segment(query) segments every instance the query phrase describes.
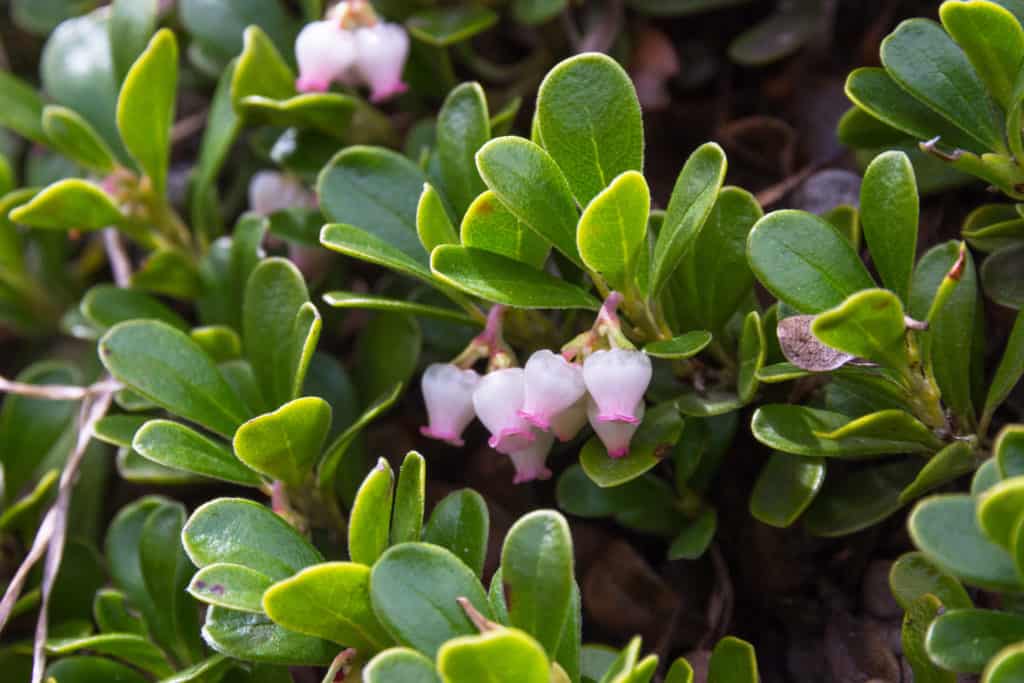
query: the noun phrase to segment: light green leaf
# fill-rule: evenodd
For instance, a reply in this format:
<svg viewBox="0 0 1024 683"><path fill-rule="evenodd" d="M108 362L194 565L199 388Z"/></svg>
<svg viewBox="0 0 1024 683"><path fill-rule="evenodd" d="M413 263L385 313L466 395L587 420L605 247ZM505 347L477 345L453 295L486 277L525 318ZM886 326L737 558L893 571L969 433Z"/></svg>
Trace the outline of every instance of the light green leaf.
<svg viewBox="0 0 1024 683"><path fill-rule="evenodd" d="M708 665L708 674L709 680L725 683L757 683L759 679L756 657L753 646L743 640L731 636L727 636L718 642L712 652Z"/></svg>
<svg viewBox="0 0 1024 683"><path fill-rule="evenodd" d="M1024 59L1024 31L1019 20L1007 10L991 2L974 0L968 2L944 3L940 7L939 15L943 26L964 52L991 95L1004 110L1009 110L1013 104L1012 95L1022 59Z"/></svg>
<svg viewBox="0 0 1024 683"><path fill-rule="evenodd" d="M328 249L362 260L384 266L436 286L437 284L424 262L407 254L380 237L371 232L355 226L343 224L330 224L323 227L320 236L320 241Z"/></svg>
<svg viewBox="0 0 1024 683"><path fill-rule="evenodd" d="M546 263L550 250L550 243L507 209L492 191L488 190L479 195L470 205L466 211L461 224L460 233L461 243L465 246L487 250L528 264L540 269Z"/></svg>
<svg viewBox="0 0 1024 683"><path fill-rule="evenodd" d="M250 96L259 96L274 100L287 100L296 94L294 73L281 56L277 48L261 26L251 25L244 30L244 46L238 59L231 83L231 101L236 112L244 116L247 111L243 101Z"/></svg>
<svg viewBox="0 0 1024 683"><path fill-rule="evenodd" d="M97 654L110 656L137 667L162 678L171 675L173 671L164 654L158 647L140 635L124 633L110 633L112 634L93 635L80 638L54 638L46 641L46 651L52 655L68 655L82 651L90 651Z"/></svg>
<svg viewBox="0 0 1024 683"><path fill-rule="evenodd" d="M365 683L390 683L394 681L402 681L406 683L443 683L434 668L434 662L418 652L409 648L399 647L394 647L377 654L364 668L362 673Z"/></svg>
<svg viewBox="0 0 1024 683"><path fill-rule="evenodd" d="M477 326L477 321L468 315L452 308L444 308L405 300L391 299L386 297L353 292L337 291L330 291L323 295L324 302L335 308L346 309L350 308L381 311L453 321Z"/></svg>
<svg viewBox="0 0 1024 683"><path fill-rule="evenodd" d="M332 411L330 405L319 397L303 397L287 403L274 411L254 418L241 425L233 437L234 453L240 461L256 471L272 479L278 479L297 489L302 487L320 456L331 425Z"/></svg>
<svg viewBox="0 0 1024 683"><path fill-rule="evenodd" d="M128 219L121 212L108 195L96 185L80 179L67 179L56 182L35 195L29 202L10 211L10 219L14 222L35 227L62 230L93 230L125 224Z"/></svg>
<svg viewBox="0 0 1024 683"><path fill-rule="evenodd" d="M440 195L430 183L425 183L417 205L416 222L417 235L424 249L428 252L438 245L445 244L458 244L459 240Z"/></svg>
<svg viewBox="0 0 1024 683"><path fill-rule="evenodd" d="M474 162L475 154L491 137L487 103L483 89L478 82L460 84L448 94L438 114L436 131L438 161L445 194L452 203L457 215L464 214L471 201L485 189Z"/></svg>
<svg viewBox="0 0 1024 683"><path fill-rule="evenodd" d="M107 173L113 170L116 163L113 152L107 144L84 118L72 110L58 105L48 105L42 111L42 125L50 146L73 161L100 173Z"/></svg>
<svg viewBox="0 0 1024 683"><path fill-rule="evenodd" d="M646 182L641 174L635 171L626 171L612 180L610 184L593 198L584 211L578 225L576 238L580 255L588 268L601 274L613 288L629 291L635 286L633 280L640 248L647 246L647 226L650 203L650 194Z"/></svg>
<svg viewBox="0 0 1024 683"><path fill-rule="evenodd" d="M811 330L815 337L828 346L843 352L870 360L890 369L901 370L908 367L909 361L905 338L906 331L903 307L899 298L890 291L882 289L866 289L850 296L840 305L816 316L811 326Z"/></svg>
<svg viewBox="0 0 1024 683"><path fill-rule="evenodd" d="M263 482L255 472L241 463L227 447L200 434L181 424L165 420L151 420L136 432L132 442L132 448L144 457L164 466L247 486L259 487Z"/></svg>
<svg viewBox="0 0 1024 683"><path fill-rule="evenodd" d="M43 100L39 93L31 86L5 70L0 72L0 127L9 128L19 135L38 144L47 145L49 141L42 125Z"/></svg>
<svg viewBox="0 0 1024 683"><path fill-rule="evenodd" d="M928 656L925 644L927 632L934 619L943 612L944 608L940 600L935 595L927 594L919 597L906 606L902 625L901 638L904 655L910 664L916 682L925 683L956 683L956 674L938 667Z"/></svg>
<svg viewBox="0 0 1024 683"><path fill-rule="evenodd" d="M424 513L426 480L425 475L425 460L419 453L412 451L406 455L401 466L394 501L394 510L390 533L390 544L395 544L419 540L422 530Z"/></svg>
<svg viewBox="0 0 1024 683"><path fill-rule="evenodd" d="M379 458L376 466L364 480L356 496L349 519L348 534L348 545L349 555L353 562L372 566L389 545L391 515L394 487L394 473L388 462L383 458Z"/></svg>
<svg viewBox="0 0 1024 683"><path fill-rule="evenodd" d="M229 563L213 563L199 570L193 577L187 589L194 598L209 604L243 612L263 613L262 600L264 593L274 582L263 573L242 565Z"/></svg>
<svg viewBox="0 0 1024 683"><path fill-rule="evenodd" d="M438 652L437 665L445 683L476 683L482 681L490 683L551 683L549 661L539 643L524 632L514 629L501 629L475 635L459 637L444 644Z"/></svg>
<svg viewBox="0 0 1024 683"><path fill-rule="evenodd" d="M683 359L692 357L704 349L712 340L711 332L701 331L692 331L668 340L663 340L650 343L643 348L644 352L653 357L669 359Z"/></svg>
<svg viewBox="0 0 1024 683"><path fill-rule="evenodd" d="M580 453L580 463L589 478L601 488L618 486L636 478L656 466L672 445L678 442L684 426L683 418L675 402L669 401L653 407L647 410L642 422L631 442L629 452L625 457L613 458L609 456L605 447L596 436L587 441Z"/></svg>
<svg viewBox="0 0 1024 683"><path fill-rule="evenodd" d="M961 441L957 441L943 448L933 455L911 484L900 494L900 502L905 503L914 499L973 470L975 466L974 455L969 445Z"/></svg>
<svg viewBox="0 0 1024 683"><path fill-rule="evenodd" d="M904 303L908 303L916 250L919 208L917 187L913 168L908 157L902 152L890 151L876 157L865 172L860 195L860 215L864 236L883 284L897 294Z"/></svg>

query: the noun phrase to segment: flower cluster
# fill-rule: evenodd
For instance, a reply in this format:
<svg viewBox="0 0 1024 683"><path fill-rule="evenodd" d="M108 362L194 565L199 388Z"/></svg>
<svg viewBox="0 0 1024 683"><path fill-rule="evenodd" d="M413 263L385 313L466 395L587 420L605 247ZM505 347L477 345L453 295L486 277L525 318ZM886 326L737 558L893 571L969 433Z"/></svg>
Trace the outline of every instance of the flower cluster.
<svg viewBox="0 0 1024 683"><path fill-rule="evenodd" d="M371 91L370 101L381 102L405 91L407 87L401 77L409 49L409 38L402 25L380 21L366 1L354 0L338 4L324 20L312 22L305 26L296 39L295 52L300 74L295 87L301 92L325 92L333 82L348 86L367 85Z"/></svg>
<svg viewBox="0 0 1024 683"><path fill-rule="evenodd" d="M570 441L588 422L613 458L624 457L644 415L644 396L652 376L652 364L646 353L630 348L592 349L597 332L586 332L587 344L570 344L562 354L545 349L534 352L523 367L508 367L509 357L498 331L501 309L495 306L486 329L454 363L434 363L425 370L421 386L430 424L421 428L421 434L458 446L463 445L462 433L475 416L491 433L488 443L495 450L510 457L516 469L515 483L548 478L552 475L544 463L555 440ZM482 376L469 366L486 354L491 358L490 371ZM599 323L614 319L614 307L618 300L612 296L599 317ZM616 335L607 335L614 344Z"/></svg>

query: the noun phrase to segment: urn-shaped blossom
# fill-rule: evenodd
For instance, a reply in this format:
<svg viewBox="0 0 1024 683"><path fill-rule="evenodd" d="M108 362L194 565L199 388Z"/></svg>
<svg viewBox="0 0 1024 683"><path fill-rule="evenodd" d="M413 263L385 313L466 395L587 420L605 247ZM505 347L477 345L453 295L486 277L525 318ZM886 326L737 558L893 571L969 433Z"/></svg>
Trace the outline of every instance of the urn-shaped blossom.
<svg viewBox="0 0 1024 683"><path fill-rule="evenodd" d="M525 374L523 368L508 368L489 373L482 378L473 393L473 405L477 416L491 434L488 444L500 453L509 454L523 450L536 439L528 422L518 414L523 405L525 384Z"/></svg>
<svg viewBox="0 0 1024 683"><path fill-rule="evenodd" d="M404 28L394 23L381 22L369 27L357 29L354 33L356 46L356 67L363 80L371 89L370 100L376 104L405 91L408 87L401 79L402 73L409 50L409 38Z"/></svg>
<svg viewBox="0 0 1024 683"><path fill-rule="evenodd" d="M516 470L514 483L518 484L539 479L544 480L551 478L551 472L546 466L545 462L553 444L554 438L552 434L535 431L534 441L525 448L508 454Z"/></svg>
<svg viewBox="0 0 1024 683"><path fill-rule="evenodd" d="M352 32L344 29L335 21L326 20L311 22L304 27L296 39L295 48L296 59L299 69L299 76L296 82L296 89L302 92L325 92L330 86L331 82L343 78L347 70L354 65L357 53L355 36Z"/></svg>
<svg viewBox="0 0 1024 683"><path fill-rule="evenodd" d="M249 207L251 211L265 216L280 210L292 208L307 208L315 206L316 199L312 192L305 188L300 180L296 176L269 170L262 170L252 176L248 189Z"/></svg>
<svg viewBox="0 0 1024 683"><path fill-rule="evenodd" d="M434 363L427 367L422 377L421 387L427 411L429 424L420 430L423 435L459 446L463 446L462 433L474 417L473 393L480 381L480 376L472 369L462 369L452 364Z"/></svg>
<svg viewBox="0 0 1024 683"><path fill-rule="evenodd" d="M588 422L587 407L589 398L585 393L573 405L554 415L550 422L550 431L559 441L564 442L573 439Z"/></svg>
<svg viewBox="0 0 1024 683"><path fill-rule="evenodd" d="M540 429L548 431L553 417L571 407L585 394L586 390L580 366L569 362L561 355L545 349L538 351L531 355L524 368L525 378L525 391L523 408L519 411L521 416Z"/></svg>
<svg viewBox="0 0 1024 683"><path fill-rule="evenodd" d="M631 440L639 427L639 423L645 413L644 401L639 401L631 412L636 416L636 421L610 420L601 419L597 404L591 398L588 402L587 412L590 424L612 458L619 458L628 454Z"/></svg>
<svg viewBox="0 0 1024 683"><path fill-rule="evenodd" d="M652 368L650 359L646 354L640 351L622 349L599 350L591 355L584 361L583 376L586 387L597 407L596 415L591 418L591 422L619 422L638 423L640 418L635 411L635 406L642 401L652 376Z"/></svg>

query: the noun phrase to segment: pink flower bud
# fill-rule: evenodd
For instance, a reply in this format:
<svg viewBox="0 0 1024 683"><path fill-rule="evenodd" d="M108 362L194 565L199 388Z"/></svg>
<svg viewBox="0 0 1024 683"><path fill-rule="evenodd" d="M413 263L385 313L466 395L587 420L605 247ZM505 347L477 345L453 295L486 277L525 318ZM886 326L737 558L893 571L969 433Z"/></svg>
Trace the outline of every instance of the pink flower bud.
<svg viewBox="0 0 1024 683"><path fill-rule="evenodd" d="M645 412L645 406L642 400L636 404L631 413L636 416L635 421L615 420L606 420L600 416L597 404L591 399L588 403L588 415L590 423L595 432L606 448L610 457L619 458L628 454L631 440L637 430Z"/></svg>
<svg viewBox="0 0 1024 683"><path fill-rule="evenodd" d="M552 473L546 466L545 462L553 444L554 438L550 433L536 432L534 441L530 445L523 449L509 454L515 468L516 474L513 483L517 484L537 480L546 480L550 478Z"/></svg>
<svg viewBox="0 0 1024 683"><path fill-rule="evenodd" d="M586 391L580 366L569 362L560 355L548 350L540 350L531 355L524 368L525 376L525 394L523 407L518 414L537 427L545 431L549 429L551 419L577 402Z"/></svg>
<svg viewBox="0 0 1024 683"><path fill-rule="evenodd" d="M531 426L517 413L523 404L525 380L523 368L507 368L489 373L482 378L473 393L472 401L478 418L492 434L488 442L490 446L501 453L508 454L525 449L535 438Z"/></svg>
<svg viewBox="0 0 1024 683"><path fill-rule="evenodd" d="M621 422L638 423L640 418L635 414L634 407L642 401L652 376L652 367L649 357L643 352L623 349L600 350L590 355L584 362L583 375L586 387L597 406L596 420L600 422L617 421ZM596 421L591 416L591 422Z"/></svg>
<svg viewBox="0 0 1024 683"><path fill-rule="evenodd" d="M356 56L356 66L364 81L371 89L371 101L375 103L382 102L407 90L407 85L400 79L409 50L409 38L403 27L399 24L380 22L373 26L355 30Z"/></svg>
<svg viewBox="0 0 1024 683"><path fill-rule="evenodd" d="M310 208L316 205L315 196L302 183L297 177L275 171L264 170L258 172L251 178L248 190L249 206L250 210L261 215L268 215L276 211L291 208Z"/></svg>
<svg viewBox="0 0 1024 683"><path fill-rule="evenodd" d="M560 442L565 442L573 439L588 421L587 410L588 397L585 393L578 401L568 408L553 416L550 423L550 430Z"/></svg>
<svg viewBox="0 0 1024 683"><path fill-rule="evenodd" d="M480 376L472 369L463 370L452 364L435 363L428 366L422 377L421 386L428 416L429 425L421 428L421 434L458 446L464 445L461 434L474 417L473 400L473 390L480 382Z"/></svg>
<svg viewBox="0 0 1024 683"><path fill-rule="evenodd" d="M352 66L356 58L356 45L352 32L344 29L335 21L315 21L306 25L296 38L295 52L300 74L295 87L302 93L327 91L332 81L342 78L347 70Z"/></svg>

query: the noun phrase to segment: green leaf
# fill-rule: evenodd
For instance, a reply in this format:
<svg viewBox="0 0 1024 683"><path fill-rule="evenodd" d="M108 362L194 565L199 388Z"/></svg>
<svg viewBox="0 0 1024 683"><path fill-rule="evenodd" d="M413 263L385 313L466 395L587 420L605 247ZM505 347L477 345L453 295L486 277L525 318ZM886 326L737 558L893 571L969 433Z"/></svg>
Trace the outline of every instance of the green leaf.
<svg viewBox="0 0 1024 683"><path fill-rule="evenodd" d="M965 673L981 673L991 659L997 655L1002 648L1024 640L1024 617L1013 613L979 609L958 609L946 612L937 618L928 632L925 645L931 659L945 669Z"/></svg>
<svg viewBox="0 0 1024 683"><path fill-rule="evenodd" d="M665 297L668 315L676 314L675 329L694 327L706 329L720 336L729 320L749 297L755 278L748 265L746 244L750 230L763 213L755 197L747 191L734 187L725 187L720 192L692 247L683 258L669 282Z"/></svg>
<svg viewBox="0 0 1024 683"><path fill-rule="evenodd" d="M125 146L151 181L156 194L161 197L166 193L171 127L174 121L175 98L177 86L177 71L178 49L174 33L168 29L161 29L153 38L146 49L128 72L119 96L117 108L117 125Z"/></svg>
<svg viewBox="0 0 1024 683"><path fill-rule="evenodd" d="M46 670L46 679L63 683L90 683L94 681L107 681L111 683L146 683L146 678L135 670L117 662L97 656L75 656L62 659L48 666Z"/></svg>
<svg viewBox="0 0 1024 683"><path fill-rule="evenodd" d="M80 179L68 179L59 181L39 192L27 203L19 206L10 212L10 218L13 222L35 227L62 230L93 230L125 224L128 219L121 212L108 195L96 185Z"/></svg>
<svg viewBox="0 0 1024 683"><path fill-rule="evenodd" d="M247 112L243 102L247 97L258 96L273 100L287 100L296 94L294 73L281 56L273 42L260 26L251 25L246 28L244 34L244 46L238 59L231 85L231 98L234 109L244 117Z"/></svg>
<svg viewBox="0 0 1024 683"><path fill-rule="evenodd" d="M640 106L631 80L622 67L607 55L596 53L586 53L564 60L551 69L540 86L537 99L537 121L543 145L564 173L578 202L585 206L617 177L627 171L641 171L643 166L644 135Z"/></svg>
<svg viewBox="0 0 1024 683"><path fill-rule="evenodd" d="M1002 151L1005 145L1001 131L1002 125L976 72L962 51L936 22L924 19L910 19L903 22L882 42L880 51L882 62L890 76L905 90L989 150Z"/></svg>
<svg viewBox="0 0 1024 683"><path fill-rule="evenodd" d="M759 474L750 498L749 507L751 515L763 523L780 528L790 527L812 503L825 481L826 467L823 459L789 454L781 451L774 451Z"/></svg>
<svg viewBox="0 0 1024 683"><path fill-rule="evenodd" d="M1024 478L1014 477L1000 482L983 493L977 502L978 523L982 532L991 540L1009 551L1015 542L1017 522L1024 510Z"/></svg>
<svg viewBox="0 0 1024 683"><path fill-rule="evenodd" d="M905 153L891 150L876 157L865 172L860 195L860 214L864 235L883 284L897 294L904 303L908 302L916 250L919 208L917 187L913 167Z"/></svg>
<svg viewBox="0 0 1024 683"><path fill-rule="evenodd" d="M242 565L229 563L215 563L206 566L195 573L187 589L193 597L208 604L246 612L263 613L262 600L265 591L273 584L272 580L263 573Z"/></svg>
<svg viewBox="0 0 1024 683"><path fill-rule="evenodd" d="M1024 677L1024 645L1018 643L1006 647L999 651L989 662L985 669L983 679L983 683L1011 683Z"/></svg>
<svg viewBox="0 0 1024 683"><path fill-rule="evenodd" d="M322 211L329 222L344 223L360 228L422 266L427 265L427 256L418 239L416 227L417 205L426 178L418 166L399 154L382 148L359 146L349 146L338 153L321 171L317 183L317 193Z"/></svg>
<svg viewBox="0 0 1024 683"><path fill-rule="evenodd" d="M1009 110L1013 104L1012 95L1021 62L1024 57L1024 30L1016 17L1005 9L991 2L975 1L944 4L940 7L939 15L943 26L964 52L991 95L1004 110Z"/></svg>
<svg viewBox="0 0 1024 683"><path fill-rule="evenodd" d="M436 287L437 283L424 263L400 250L387 241L366 230L355 226L342 224L330 224L323 227L320 236L320 242L328 249L359 259L380 265L421 280Z"/></svg>
<svg viewBox="0 0 1024 683"><path fill-rule="evenodd" d="M8 128L24 138L42 145L48 145L49 141L42 125L43 100L39 93L31 86L7 71L0 71L0 127Z"/></svg>
<svg viewBox="0 0 1024 683"><path fill-rule="evenodd" d="M479 195L470 205L463 217L460 229L461 243L465 246L487 250L528 264L540 269L546 263L550 250L550 243L533 230L506 208L492 191L488 190Z"/></svg>
<svg viewBox="0 0 1024 683"><path fill-rule="evenodd" d="M871 288L875 285L855 250L843 236L827 222L809 213L791 210L771 212L758 221L750 233L748 241L748 256L751 268L764 286L779 299L802 313L817 313L839 305L849 296L861 290Z"/></svg>
<svg viewBox="0 0 1024 683"><path fill-rule="evenodd" d="M444 643L458 636L476 634L476 629L456 600L464 596L486 619L491 617L486 594L472 570L450 552L441 547L420 543L406 543L389 548L372 568L370 590L374 611L382 624L399 642L409 645L432 658Z"/></svg>
<svg viewBox="0 0 1024 683"><path fill-rule="evenodd" d="M479 248L446 245L435 248L431 258L431 267L435 276L455 287L485 300L520 308L570 309L575 308L597 310L599 304L595 298L578 286L518 261Z"/></svg>
<svg viewBox="0 0 1024 683"><path fill-rule="evenodd" d="M82 651L91 651L97 654L107 655L142 669L156 676L163 678L171 675L173 671L164 654L158 647L140 635L124 633L110 633L112 634L94 635L78 638L56 638L46 641L46 651L52 655L68 655Z"/></svg>
<svg viewBox="0 0 1024 683"><path fill-rule="evenodd" d="M416 651L408 648L400 647L394 647L379 653L362 669L363 680L367 683L390 683L394 681L402 681L408 683L442 683L435 669L433 661Z"/></svg>
<svg viewBox="0 0 1024 683"><path fill-rule="evenodd" d="M207 680L217 681L235 667L235 661L222 655L215 654L179 671L174 675L163 679L159 683L200 683Z"/></svg>
<svg viewBox="0 0 1024 683"><path fill-rule="evenodd" d="M539 509L519 519L506 534L501 557L502 580L509 597L509 613L510 623L535 637L551 658L555 657L564 624L568 620L574 576L574 565L571 533L565 519L557 512Z"/></svg>
<svg viewBox="0 0 1024 683"><path fill-rule="evenodd" d="M901 638L904 654L911 666L915 680L924 683L956 683L957 674L941 669L932 662L928 656L925 645L926 634L935 617L942 613L943 605L936 596L928 594L921 596L909 604L906 608L901 631Z"/></svg>
<svg viewBox="0 0 1024 683"><path fill-rule="evenodd" d="M146 398L173 413L227 437L233 435L238 426L248 418L247 411L240 399L222 377L213 361L184 333L160 322L149 320L122 322L109 330L99 342L100 359L111 374Z"/></svg>
<svg viewBox="0 0 1024 683"><path fill-rule="evenodd" d="M772 448L797 455L861 459L889 453L928 453L943 445L926 427L905 411L894 409L881 411L853 419L839 413L802 406L782 404L769 404L760 407L753 416L751 427L753 434L757 440Z"/></svg>
<svg viewBox="0 0 1024 683"><path fill-rule="evenodd" d="M478 82L460 84L448 94L438 114L436 128L438 160L445 193L452 203L458 216L464 214L471 201L485 189L474 162L475 154L491 137L488 109L484 91Z"/></svg>
<svg viewBox="0 0 1024 683"><path fill-rule="evenodd" d="M108 32L108 12L101 9L63 22L50 34L44 47L39 66L42 88L54 102L73 110L87 120L112 147L121 151L116 121L116 114L119 82L114 72L111 41Z"/></svg>
<svg viewBox="0 0 1024 683"><path fill-rule="evenodd" d="M276 99L258 94L245 95L240 102L241 112L249 125L266 125L284 128L295 128L325 135L336 141L350 142L388 139L391 134L390 122L378 111L355 96L329 92L325 93L305 93L282 99ZM331 152L332 148L323 151Z"/></svg>
<svg viewBox="0 0 1024 683"><path fill-rule="evenodd" d="M943 144L981 154L988 149L986 145L977 141L968 133L963 132L905 90L893 80L892 76L882 68L866 67L855 69L847 78L845 89L847 97L871 116L887 125L919 141L925 141L938 136Z"/></svg>
<svg viewBox="0 0 1024 683"><path fill-rule="evenodd" d="M933 455L915 479L900 495L901 502L906 503L942 485L950 482L965 474L973 471L975 466L974 455L970 446L966 442L958 441L948 445Z"/></svg>
<svg viewBox="0 0 1024 683"><path fill-rule="evenodd" d="M1024 428L1020 425L1007 425L999 432L992 447L992 451L997 469L1002 478L1007 479L1024 475Z"/></svg>
<svg viewBox="0 0 1024 683"><path fill-rule="evenodd" d="M983 535L977 523L975 501L968 495L944 495L927 498L916 505L908 521L908 528L915 545L931 560L966 583L992 590L1020 591L1021 583L1012 560L1006 552Z"/></svg>
<svg viewBox="0 0 1024 683"><path fill-rule="evenodd" d="M702 556L710 545L717 529L718 519L716 510L711 507L704 507L693 519L689 520L672 542L668 551L669 560L684 559L694 560Z"/></svg>
<svg viewBox="0 0 1024 683"><path fill-rule="evenodd" d="M241 120L235 111L231 99L231 87L237 62L232 60L224 70L217 82L212 98L194 172L190 178L189 191L191 225L197 234L209 237L218 233L222 229L216 183L217 177L242 126Z"/></svg>
<svg viewBox="0 0 1024 683"><path fill-rule="evenodd" d="M418 322L406 314L394 312L382 312L373 316L363 329L357 344L355 358L354 381L362 397L379 396L396 384L407 385L416 369L422 347L422 335Z"/></svg>
<svg viewBox="0 0 1024 683"><path fill-rule="evenodd" d="M297 22L284 6L274 0L221 0L212 3L205 0L182 0L179 4L179 14L183 25L193 39L216 60L226 62L243 51L243 33L254 24L267 33L277 50L291 50L298 28Z"/></svg>
<svg viewBox="0 0 1024 683"><path fill-rule="evenodd" d="M111 4L111 12L108 27L114 72L118 81L124 81L133 64L146 48L157 26L159 10L158 0L114 0Z"/></svg>
<svg viewBox="0 0 1024 683"><path fill-rule="evenodd" d="M327 641L298 634L280 627L270 620L266 615L241 612L215 606L207 610L207 618L202 629L203 640L213 649L232 658L261 663L295 666L327 666L338 653L337 645Z"/></svg>
<svg viewBox="0 0 1024 683"><path fill-rule="evenodd" d="M458 244L459 240L440 195L430 183L425 183L417 205L416 222L417 235L424 249L429 252L435 247L442 244Z"/></svg>
<svg viewBox="0 0 1024 683"><path fill-rule="evenodd" d="M130 286L137 289L185 300L193 300L200 295L202 286L199 273L191 256L178 249L170 248L153 251L139 269L132 274Z"/></svg>
<svg viewBox="0 0 1024 683"><path fill-rule="evenodd" d="M666 676L665 683L693 683L693 678L694 672L688 661L684 657L679 657L671 666Z"/></svg>
<svg viewBox="0 0 1024 683"><path fill-rule="evenodd" d="M906 330L903 307L899 298L889 290L879 289L868 289L849 296L842 304L815 317L810 329L815 337L828 346L843 352L870 360L890 369L901 370L909 366L909 359L905 339Z"/></svg>
<svg viewBox="0 0 1024 683"><path fill-rule="evenodd" d="M635 171L627 171L613 179L609 185L594 196L584 211L578 225L576 238L580 255L588 268L601 274L613 288L629 291L635 286L633 282L640 248L647 246L647 226L650 203L650 193L643 175Z"/></svg>
<svg viewBox="0 0 1024 683"><path fill-rule="evenodd" d="M478 325L477 321L468 315L455 309L424 304L412 301L389 298L370 294L342 291L330 291L323 295L324 302L333 308L348 309L360 309L381 311L457 322L472 325Z"/></svg>
<svg viewBox="0 0 1024 683"><path fill-rule="evenodd" d="M900 493L915 479L921 464L911 460L903 459L855 471L840 479L828 480L803 517L806 529L812 535L826 537L837 537L857 532L877 524L901 508Z"/></svg>
<svg viewBox="0 0 1024 683"><path fill-rule="evenodd" d="M182 331L188 330L188 325L182 317L159 301L147 294L131 289L101 283L91 288L83 298L80 307L82 314L99 329L105 330L119 323L136 319L156 319Z"/></svg>
<svg viewBox="0 0 1024 683"><path fill-rule="evenodd" d="M1003 479L996 457L989 457L979 466L974 475L971 482L970 492L972 496L979 496Z"/></svg>
<svg viewBox="0 0 1024 683"><path fill-rule="evenodd" d="M349 520L348 533L348 545L349 555L353 562L372 566L389 545L390 525L394 486L394 473L386 459L380 458L376 466L364 480L356 496Z"/></svg>
<svg viewBox="0 0 1024 683"><path fill-rule="evenodd" d="M517 22L532 25L542 24L552 19L565 9L568 0L516 0L512 4L512 16Z"/></svg>
<svg viewBox="0 0 1024 683"><path fill-rule="evenodd" d="M990 252L1014 243L1019 237L1024 220L1012 204L992 203L979 206L970 212L962 223L961 232L970 245L981 251Z"/></svg>
<svg viewBox="0 0 1024 683"><path fill-rule="evenodd" d="M1003 306L1018 310L1024 308L1024 287L1021 283L1021 258L1024 253L1024 244L1015 244L994 252L983 264L981 274L985 292L992 301Z"/></svg>
<svg viewBox="0 0 1024 683"><path fill-rule="evenodd" d="M150 420L136 432L130 447L147 459L167 467L246 486L259 487L263 482L258 474L238 460L228 447L219 442L212 440L181 424L165 420Z"/></svg>
<svg viewBox="0 0 1024 683"><path fill-rule="evenodd" d="M241 355L241 340L238 334L230 327L222 325L212 325L194 328L190 333L190 337L212 358L221 363L239 360Z"/></svg>
<svg viewBox="0 0 1024 683"><path fill-rule="evenodd" d="M957 579L934 564L922 552L911 552L903 555L894 562L890 571L889 582L893 596L905 611L915 601L927 594L935 595L947 609L970 608L973 604L966 591Z"/></svg>
<svg viewBox="0 0 1024 683"><path fill-rule="evenodd" d="M289 260L282 258L270 258L263 261L253 269L246 285L242 318L242 336L246 355L252 365L264 397L271 406L281 405L296 398L300 393L310 358L318 340L321 324L319 314L310 302L304 279L296 266Z"/></svg>
<svg viewBox="0 0 1024 683"><path fill-rule="evenodd" d="M216 563L238 564L260 572L273 580L281 580L289 577L306 567L323 561L321 554L280 517L263 506L248 500L233 498L221 498L204 504L195 510L183 529L182 543L193 564L201 568Z"/></svg>
<svg viewBox="0 0 1024 683"><path fill-rule="evenodd" d="M424 513L426 480L425 473L425 460L419 453L412 451L406 455L401 466L394 501L394 510L390 533L390 544L395 544L420 540L422 530Z"/></svg>
<svg viewBox="0 0 1024 683"><path fill-rule="evenodd" d="M705 348L712 340L711 332L701 331L692 331L668 340L663 340L650 343L643 347L644 352L653 357L669 359L686 359L694 356Z"/></svg>
<svg viewBox="0 0 1024 683"><path fill-rule="evenodd" d="M551 680L549 672L550 666L548 658L539 643L527 634L514 629L500 629L493 631L454 639L444 644L437 653L437 667L446 683L475 683L481 681L492 683L547 683Z"/></svg>
<svg viewBox="0 0 1024 683"><path fill-rule="evenodd" d="M388 647L393 642L378 621L370 602L370 568L362 564L343 562L330 562L310 567L287 579L274 584L264 595L263 604L267 615L276 623L289 630L332 641L346 647L355 648L363 658Z"/></svg>
<svg viewBox="0 0 1024 683"><path fill-rule="evenodd" d="M725 177L727 163L724 151L716 143L706 143L692 153L677 178L654 250L650 291L659 294L694 243L713 208Z"/></svg>
<svg viewBox="0 0 1024 683"><path fill-rule="evenodd" d="M42 114L42 126L50 146L73 161L100 173L107 173L113 170L116 163L113 153L107 144L84 118L72 110L58 105L49 105L44 108Z"/></svg>
<svg viewBox="0 0 1024 683"><path fill-rule="evenodd" d="M618 486L640 476L657 465L673 445L678 442L683 429L683 418L675 402L669 401L650 408L646 413L640 426L631 441L629 453L625 457L611 458L598 438L594 437L587 441L580 453L580 463L589 478L601 488Z"/></svg>
<svg viewBox="0 0 1024 683"><path fill-rule="evenodd" d="M759 384L757 374L763 365L766 357L766 343L764 331L759 314L755 311L751 311L745 316L741 333L738 356L739 364L736 382L736 388L739 400L744 403L748 403L755 397Z"/></svg>
<svg viewBox="0 0 1024 683"><path fill-rule="evenodd" d="M491 8L477 5L460 6L428 9L418 12L406 20L406 27L413 36L424 43L438 47L445 47L465 41L493 26L498 20L498 15Z"/></svg>
<svg viewBox="0 0 1024 683"><path fill-rule="evenodd" d="M708 665L708 677L711 681L726 683L756 683L759 679L755 651L751 644L738 638L727 636L718 642L712 652Z"/></svg>
<svg viewBox="0 0 1024 683"><path fill-rule="evenodd" d="M319 397L303 397L285 404L275 411L255 417L239 427L233 438L234 453L240 461L254 470L272 479L279 479L291 487L301 488L321 455L331 424L332 412L330 405Z"/></svg>
<svg viewBox="0 0 1024 683"><path fill-rule="evenodd" d="M534 143L518 137L507 136L494 139L483 146L476 155L477 168L486 185L507 209L540 236L550 242L564 255L577 265L583 265L576 243L577 209L567 180L552 157L543 149Z"/></svg>
<svg viewBox="0 0 1024 683"><path fill-rule="evenodd" d="M487 506L483 498L476 492L470 489L461 489L448 495L435 506L423 531L423 541L443 547L451 551L479 577L482 575L487 549L487 545L490 523Z"/></svg>

